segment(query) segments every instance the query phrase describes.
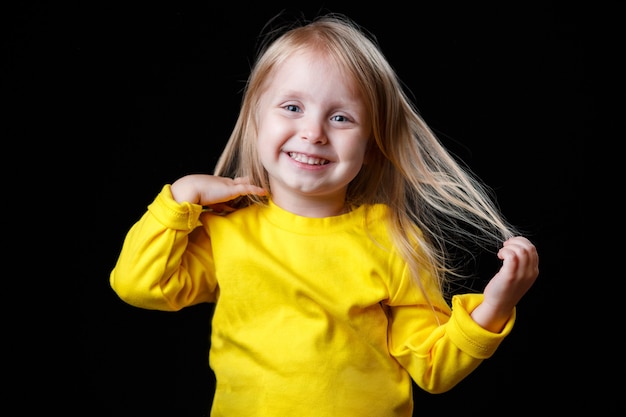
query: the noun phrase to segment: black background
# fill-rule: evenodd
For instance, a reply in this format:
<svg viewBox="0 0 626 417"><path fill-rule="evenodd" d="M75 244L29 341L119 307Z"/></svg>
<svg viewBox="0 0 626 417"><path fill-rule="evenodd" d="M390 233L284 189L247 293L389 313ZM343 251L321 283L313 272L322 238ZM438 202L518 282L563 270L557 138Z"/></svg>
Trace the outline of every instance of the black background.
<svg viewBox="0 0 626 417"><path fill-rule="evenodd" d="M586 216L579 194L584 176L581 168L593 123L596 53L595 29L611 11L567 2L432 2L401 6L389 1L373 5L327 2L288 3L172 2L147 3L90 3L73 7L36 2L20 6L8 14L4 90L17 96L8 115L46 114L38 120L76 139L72 143L62 140L47 145L72 154L71 162L57 168L73 180L61 192L81 215L80 225L70 229L77 242L77 299L72 299L79 342L77 389L64 398L85 415L122 416L207 416L214 382L207 364L211 306L203 305L172 313L139 310L120 302L107 283L126 231L141 215L163 185L191 172L210 172L234 124L259 33L266 22L282 10L310 18L325 11L344 12L376 35L381 47L414 98L419 111L443 141L497 192L498 202L510 220L521 227L536 244L541 258L539 279L519 305L517 326L493 357L447 394L431 395L415 390L415 415L465 413L494 415L504 410L518 412L562 409L624 411L621 398L601 394L606 385L588 373L593 364L581 336L590 331L574 314L582 308L570 295L583 280L577 248L583 244L580 223ZM19 140L40 132L41 125L27 122L7 132ZM80 198L67 188L82 190Z"/></svg>

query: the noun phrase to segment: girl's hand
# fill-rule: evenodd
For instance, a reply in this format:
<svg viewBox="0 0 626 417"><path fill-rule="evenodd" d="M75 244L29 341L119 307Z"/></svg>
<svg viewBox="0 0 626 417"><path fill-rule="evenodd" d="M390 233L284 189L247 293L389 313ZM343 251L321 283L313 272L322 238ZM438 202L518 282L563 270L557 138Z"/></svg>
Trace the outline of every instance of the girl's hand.
<svg viewBox="0 0 626 417"><path fill-rule="evenodd" d="M534 283L539 273L538 264L538 254L534 245L526 238L519 236L506 240L497 255L503 262L500 269L489 282L483 292L485 300L472 313L472 318L480 325L488 330L499 332L510 316L513 309Z"/></svg>
<svg viewBox="0 0 626 417"><path fill-rule="evenodd" d="M264 195L267 193L263 188L250 184L246 178L230 178L204 174L192 174L183 177L174 182L171 186L172 197L179 203L186 201L191 203L198 204L212 208L216 211L228 211L229 207L225 203L240 196L251 194Z"/></svg>

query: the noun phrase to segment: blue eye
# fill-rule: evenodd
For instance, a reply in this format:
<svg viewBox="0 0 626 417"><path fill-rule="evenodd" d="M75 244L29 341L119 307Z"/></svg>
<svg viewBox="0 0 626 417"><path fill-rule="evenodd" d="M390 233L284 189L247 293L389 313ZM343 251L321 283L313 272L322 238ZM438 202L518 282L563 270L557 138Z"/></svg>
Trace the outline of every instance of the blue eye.
<svg viewBox="0 0 626 417"><path fill-rule="evenodd" d="M295 105L289 105L285 106L285 109L289 111L297 112L299 111L299 107Z"/></svg>
<svg viewBox="0 0 626 417"><path fill-rule="evenodd" d="M340 115L336 115L331 118L331 120L341 122L348 121L348 119L344 116Z"/></svg>

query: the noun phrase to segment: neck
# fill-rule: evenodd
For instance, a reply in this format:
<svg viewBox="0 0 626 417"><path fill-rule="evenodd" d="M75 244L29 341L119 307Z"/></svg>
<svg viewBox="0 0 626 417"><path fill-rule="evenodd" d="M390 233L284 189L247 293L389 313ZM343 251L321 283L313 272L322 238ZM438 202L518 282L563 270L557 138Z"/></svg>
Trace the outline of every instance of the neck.
<svg viewBox="0 0 626 417"><path fill-rule="evenodd" d="M272 195L272 201L278 206L285 210L297 215L305 217L320 218L336 216L344 214L350 211L344 200L311 198L304 197L296 199L276 198Z"/></svg>

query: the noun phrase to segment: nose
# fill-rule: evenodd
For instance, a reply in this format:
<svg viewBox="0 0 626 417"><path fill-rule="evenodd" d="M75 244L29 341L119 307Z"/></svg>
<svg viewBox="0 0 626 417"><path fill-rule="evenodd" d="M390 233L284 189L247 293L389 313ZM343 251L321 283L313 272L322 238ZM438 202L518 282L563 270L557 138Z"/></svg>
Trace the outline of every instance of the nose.
<svg viewBox="0 0 626 417"><path fill-rule="evenodd" d="M324 131L323 127L320 123L314 122L309 121L303 125L300 133L301 139L309 142L313 144L323 144L327 143L327 138Z"/></svg>

